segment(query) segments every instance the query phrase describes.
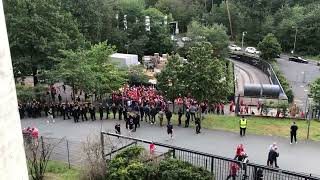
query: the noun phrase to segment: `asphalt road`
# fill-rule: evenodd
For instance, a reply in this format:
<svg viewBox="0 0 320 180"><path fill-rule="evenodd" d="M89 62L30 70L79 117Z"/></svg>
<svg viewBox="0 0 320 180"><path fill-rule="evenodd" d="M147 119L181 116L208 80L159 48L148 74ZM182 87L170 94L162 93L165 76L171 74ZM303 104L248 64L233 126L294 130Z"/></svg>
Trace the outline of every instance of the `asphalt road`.
<svg viewBox="0 0 320 180"><path fill-rule="evenodd" d="M166 128L158 125L151 125L146 123L142 123L142 127L137 130L133 135L135 137L174 145L200 151L231 158L234 158L235 148L239 143L243 143L251 162L265 165L267 160L268 148L273 142L277 142L278 144L280 156L278 160L280 168L293 171L311 173L320 175L320 169L318 165L320 161L319 151L320 147L320 142L305 141L301 141L297 144L290 145L288 138L269 136L248 135L242 138L236 133L214 130L203 129L201 134L197 135L195 134L195 130L190 128L174 127L175 136L173 140L168 141L168 137L166 133ZM65 137L73 142L78 141L85 141L88 136L96 136L99 141L99 132L102 130L108 132L114 132L115 120L106 120L102 121L98 120L93 122L89 121L75 124L72 120L68 120L56 119L56 123L49 125L46 124L46 119L42 118L37 119L25 119L21 120L22 127L33 126L38 127L40 135L48 137L53 137L58 138ZM122 134L128 134L124 127L124 122L121 120Z"/></svg>
<svg viewBox="0 0 320 180"><path fill-rule="evenodd" d="M237 83L236 88L237 94L241 93L239 94L243 95L244 91L244 88L245 84L270 84L270 82L268 76L262 72L262 71L255 67L245 63L233 60L231 61L234 62L235 66L235 72Z"/></svg>
<svg viewBox="0 0 320 180"><path fill-rule="evenodd" d="M316 63L312 61L311 60L309 64L305 64L294 62L288 61L289 56L285 55L281 55L281 57L277 59L279 65L281 70L292 88L295 98L295 102L299 107L304 108L306 104L307 94L309 93L310 89L308 86L308 84L312 83L314 80L320 77L320 69L316 64Z"/></svg>

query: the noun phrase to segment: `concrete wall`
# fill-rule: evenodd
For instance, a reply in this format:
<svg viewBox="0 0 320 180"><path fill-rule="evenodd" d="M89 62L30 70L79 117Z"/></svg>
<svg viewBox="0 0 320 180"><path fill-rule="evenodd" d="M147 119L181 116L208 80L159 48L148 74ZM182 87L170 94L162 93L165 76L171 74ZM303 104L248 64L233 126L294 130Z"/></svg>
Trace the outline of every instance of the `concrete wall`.
<svg viewBox="0 0 320 180"><path fill-rule="evenodd" d="M28 179L26 161L21 130L20 118L19 118L16 93L11 60L8 40L5 21L2 0L0 3L0 179L7 180L24 180Z"/></svg>

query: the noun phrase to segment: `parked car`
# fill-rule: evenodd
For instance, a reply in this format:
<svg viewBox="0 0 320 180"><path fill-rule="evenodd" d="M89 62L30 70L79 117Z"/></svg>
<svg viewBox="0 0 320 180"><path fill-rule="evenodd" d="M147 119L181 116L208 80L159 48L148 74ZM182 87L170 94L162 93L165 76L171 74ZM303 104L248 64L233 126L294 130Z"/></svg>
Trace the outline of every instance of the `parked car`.
<svg viewBox="0 0 320 180"><path fill-rule="evenodd" d="M245 52L253 54L260 54L260 51L256 50L256 48L252 47L247 47L245 50Z"/></svg>
<svg viewBox="0 0 320 180"><path fill-rule="evenodd" d="M310 63L306 60L302 58L297 56L292 56L294 57L289 57L289 61L291 61L301 63L307 64Z"/></svg>
<svg viewBox="0 0 320 180"><path fill-rule="evenodd" d="M237 46L237 45L232 44L228 46L229 50L237 51L241 51L241 47Z"/></svg>

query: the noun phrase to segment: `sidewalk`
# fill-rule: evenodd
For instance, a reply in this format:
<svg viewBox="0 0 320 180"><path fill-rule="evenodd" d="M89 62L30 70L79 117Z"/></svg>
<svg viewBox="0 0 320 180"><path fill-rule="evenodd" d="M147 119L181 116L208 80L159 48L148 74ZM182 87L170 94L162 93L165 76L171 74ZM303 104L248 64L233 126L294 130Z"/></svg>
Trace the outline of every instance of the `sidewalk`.
<svg viewBox="0 0 320 180"><path fill-rule="evenodd" d="M201 134L196 135L195 130L190 128L174 127L174 133L175 135L173 140L168 140L168 137L166 133L166 127L161 127L158 125L151 125L142 121L141 127L134 134L135 137L174 145L217 155L233 158L234 156L236 146L240 143L244 143L250 162L266 165L269 145L276 141L278 145L280 156L279 155L278 164L281 169L299 172L310 173L317 175L320 175L320 169L318 165L320 161L320 143L311 141L300 141L296 144L290 145L287 138L268 136L248 135L242 138L236 133L214 130L203 129ZM21 121L22 127L32 126L36 126L39 130L41 136L60 138L58 137L65 137L70 140L83 141L90 135L98 135L101 130L108 132L114 132L114 127L116 120L101 120L82 122L75 124L72 119L70 120L64 120L57 118L55 124L47 125L45 118L40 118L36 119L22 119ZM121 130L123 135L127 134L124 121L121 121Z"/></svg>

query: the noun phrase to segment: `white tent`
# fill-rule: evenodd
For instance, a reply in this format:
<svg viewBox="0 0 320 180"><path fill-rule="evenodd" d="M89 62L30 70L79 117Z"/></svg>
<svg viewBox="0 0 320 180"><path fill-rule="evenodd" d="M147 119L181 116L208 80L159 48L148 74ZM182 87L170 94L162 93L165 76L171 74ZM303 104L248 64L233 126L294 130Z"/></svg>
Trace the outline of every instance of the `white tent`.
<svg viewBox="0 0 320 180"><path fill-rule="evenodd" d="M116 63L120 66L123 67L127 67L132 65L136 65L140 64L138 60L138 55L133 54L129 54L115 53L110 56L112 61Z"/></svg>

